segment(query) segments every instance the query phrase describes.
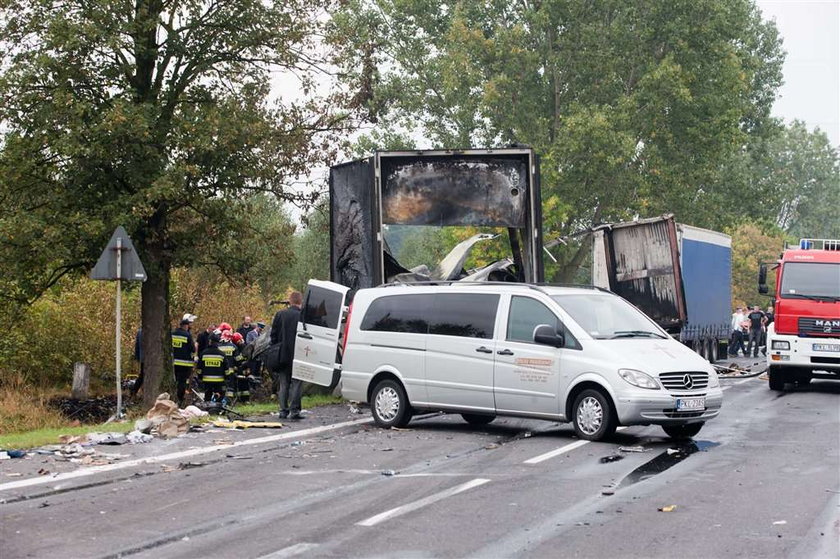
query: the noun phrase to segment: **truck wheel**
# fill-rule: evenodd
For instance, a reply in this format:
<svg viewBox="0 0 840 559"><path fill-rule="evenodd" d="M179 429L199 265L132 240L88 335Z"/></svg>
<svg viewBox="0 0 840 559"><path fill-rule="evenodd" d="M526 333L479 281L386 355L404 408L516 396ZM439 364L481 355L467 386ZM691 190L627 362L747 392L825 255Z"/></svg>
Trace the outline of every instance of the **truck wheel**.
<svg viewBox="0 0 840 559"><path fill-rule="evenodd" d="M797 377L796 381L797 385L805 386L811 383L812 378L810 370L802 373L800 373Z"/></svg>
<svg viewBox="0 0 840 559"><path fill-rule="evenodd" d="M718 360L719 342L716 338L712 338L710 342L710 352L709 359L710 363L714 364Z"/></svg>
<svg viewBox="0 0 840 559"><path fill-rule="evenodd" d="M783 391L785 382L784 377L784 369L777 367L770 367L768 371L769 389L776 391Z"/></svg>
<svg viewBox="0 0 840 559"><path fill-rule="evenodd" d="M677 425L663 425L662 428L669 437L676 439L686 439L694 437L699 433L705 422L696 423Z"/></svg>
<svg viewBox="0 0 840 559"><path fill-rule="evenodd" d="M596 441L608 437L614 433L617 423L613 406L608 396L595 389L586 389L576 397L573 407L573 426L578 437L585 440Z"/></svg>
<svg viewBox="0 0 840 559"><path fill-rule="evenodd" d="M463 413L461 415L464 420L471 425L485 425L490 423L495 420L496 416L492 415L477 414Z"/></svg>
<svg viewBox="0 0 840 559"><path fill-rule="evenodd" d="M400 383L391 379L385 379L378 383L374 389L371 398L371 409L374 420L377 425L384 428L403 427L408 424L412 416L409 402L405 392Z"/></svg>

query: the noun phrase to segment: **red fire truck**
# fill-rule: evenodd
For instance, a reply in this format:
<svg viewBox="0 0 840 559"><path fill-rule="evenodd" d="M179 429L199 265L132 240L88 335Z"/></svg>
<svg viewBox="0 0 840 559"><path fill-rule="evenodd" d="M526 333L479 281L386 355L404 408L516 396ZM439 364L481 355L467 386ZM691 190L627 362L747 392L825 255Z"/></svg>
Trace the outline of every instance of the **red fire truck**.
<svg viewBox="0 0 840 559"><path fill-rule="evenodd" d="M799 247L786 249L777 264L775 296L775 320L767 330L767 351L769 384L770 390L782 390L786 383L807 384L814 378L840 379L840 240L816 239L801 239ZM767 265L762 263L759 270L759 293L769 293L766 283Z"/></svg>

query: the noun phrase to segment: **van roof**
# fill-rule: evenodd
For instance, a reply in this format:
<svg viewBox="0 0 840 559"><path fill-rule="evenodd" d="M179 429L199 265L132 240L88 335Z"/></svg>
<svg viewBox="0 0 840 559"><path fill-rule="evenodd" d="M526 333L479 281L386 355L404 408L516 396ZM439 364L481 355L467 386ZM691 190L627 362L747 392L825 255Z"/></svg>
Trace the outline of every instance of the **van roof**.
<svg viewBox="0 0 840 559"><path fill-rule="evenodd" d="M554 295L587 292L593 292L612 293L608 290L591 285L532 283L492 282L466 282L454 280L452 281L439 281L385 284L374 289L384 289L406 291L410 291L420 288L435 288L444 287L467 288L493 288L505 292L522 292L535 290L550 296Z"/></svg>

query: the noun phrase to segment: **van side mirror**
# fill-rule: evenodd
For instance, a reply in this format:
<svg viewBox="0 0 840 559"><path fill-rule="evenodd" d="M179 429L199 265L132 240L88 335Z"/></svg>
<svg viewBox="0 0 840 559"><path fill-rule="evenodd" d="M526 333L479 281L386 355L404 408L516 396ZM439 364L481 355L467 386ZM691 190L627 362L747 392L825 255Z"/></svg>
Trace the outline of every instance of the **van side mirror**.
<svg viewBox="0 0 840 559"><path fill-rule="evenodd" d="M768 286L766 285L767 273L767 265L762 262L759 266L758 283L758 292L761 294L768 294Z"/></svg>
<svg viewBox="0 0 840 559"><path fill-rule="evenodd" d="M546 345L558 348L564 347L565 343L565 338L563 334L558 332L551 326L547 324L540 324L534 329L533 338L535 343Z"/></svg>

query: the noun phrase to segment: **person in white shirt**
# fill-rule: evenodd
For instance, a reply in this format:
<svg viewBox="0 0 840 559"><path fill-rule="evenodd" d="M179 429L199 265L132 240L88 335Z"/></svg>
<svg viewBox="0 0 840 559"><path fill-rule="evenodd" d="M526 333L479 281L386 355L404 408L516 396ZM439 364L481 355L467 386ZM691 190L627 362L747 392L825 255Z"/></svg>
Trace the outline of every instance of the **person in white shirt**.
<svg viewBox="0 0 840 559"><path fill-rule="evenodd" d="M742 323L747 319L743 308L737 307L732 315L731 324L731 328L732 332L729 347L729 356L737 356L739 350L745 355L745 350L742 327Z"/></svg>

